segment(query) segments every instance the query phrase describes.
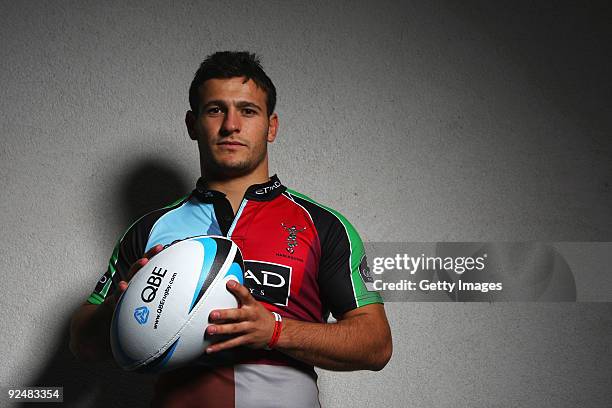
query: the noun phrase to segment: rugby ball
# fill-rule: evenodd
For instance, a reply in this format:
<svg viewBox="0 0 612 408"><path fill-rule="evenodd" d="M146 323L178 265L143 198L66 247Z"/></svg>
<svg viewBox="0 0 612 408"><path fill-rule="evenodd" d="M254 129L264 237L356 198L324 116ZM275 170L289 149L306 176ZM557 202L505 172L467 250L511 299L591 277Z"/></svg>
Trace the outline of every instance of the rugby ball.
<svg viewBox="0 0 612 408"><path fill-rule="evenodd" d="M237 299L226 288L227 280L234 280L242 284L244 269L242 255L237 245L227 238L214 236L198 236L174 243L153 257L132 278L127 289L120 298L115 309L111 325L111 346L113 355L118 364L125 370L154 371L164 371L182 366L200 358L211 341L205 334L210 312L215 309L237 308Z"/></svg>

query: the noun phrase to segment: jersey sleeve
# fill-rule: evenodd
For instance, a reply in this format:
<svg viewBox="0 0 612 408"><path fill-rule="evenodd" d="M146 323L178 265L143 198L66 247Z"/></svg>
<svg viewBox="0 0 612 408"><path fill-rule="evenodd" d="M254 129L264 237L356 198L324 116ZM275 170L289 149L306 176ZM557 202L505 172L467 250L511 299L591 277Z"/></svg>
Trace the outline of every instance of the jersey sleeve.
<svg viewBox="0 0 612 408"><path fill-rule="evenodd" d="M166 213L179 206L189 199L190 195L187 195L164 207L150 212L144 215L133 223L122 236L117 243L110 258L106 272L102 276L96 285L94 290L87 300L91 304L101 304L107 296L114 291L121 280L125 280L130 266L144 255L146 246L153 226L158 219Z"/></svg>
<svg viewBox="0 0 612 408"><path fill-rule="evenodd" d="M130 267L137 260L143 255L146 242L143 242L143 237L139 230L139 223L136 222L124 233L115 246L109 261L107 269L97 283L94 290L87 300L90 304L101 304L107 296L113 293L121 280L125 280Z"/></svg>
<svg viewBox="0 0 612 408"><path fill-rule="evenodd" d="M288 194L291 198L309 213L318 235L321 248L317 278L320 298L324 309L324 316L329 310L336 319L348 311L370 304L383 303L383 299L373 287L373 280L368 267L363 243L358 233L349 221L341 214L335 210L320 204L306 195L287 189Z"/></svg>
<svg viewBox="0 0 612 408"><path fill-rule="evenodd" d="M323 303L336 318L341 316L347 311L373 303L383 303L382 298L378 292L373 289L373 282L368 265L363 243L355 228L340 214L332 210L333 216L329 229L321 242L321 258L318 277L320 292Z"/></svg>

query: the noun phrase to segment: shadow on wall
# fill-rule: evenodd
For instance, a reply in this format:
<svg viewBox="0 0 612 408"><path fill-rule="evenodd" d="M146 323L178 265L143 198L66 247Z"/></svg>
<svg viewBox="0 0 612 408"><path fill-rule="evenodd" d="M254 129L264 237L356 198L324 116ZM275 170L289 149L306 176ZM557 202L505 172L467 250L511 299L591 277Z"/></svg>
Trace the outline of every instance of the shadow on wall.
<svg viewBox="0 0 612 408"><path fill-rule="evenodd" d="M115 204L115 214L121 214L120 223L123 232L137 219L148 212L168 205L187 194L195 187L195 180L185 181L187 177L177 171L175 166L161 158L157 159L148 158L139 162L125 174L117 177L118 184L111 186L120 198ZM108 204L102 199L100 203ZM113 249L109 247L109 254ZM108 195L103 198L110 197L113 195Z"/></svg>
<svg viewBox="0 0 612 408"><path fill-rule="evenodd" d="M93 407L97 408L120 407L148 407L151 399L154 380L154 376L126 372L122 370L111 361L100 363L86 363L79 361L73 356L68 347L70 319L68 317L61 328L62 335L51 350L52 359L48 361L43 370L28 386L63 386L63 407ZM20 403L18 407L28 408L40 406L48 408L49 403Z"/></svg>
<svg viewBox="0 0 612 408"><path fill-rule="evenodd" d="M77 360L68 349L70 318L68 316L57 333L58 341L51 350L51 358L38 375L32 375L33 380L27 386L64 386L64 407L128 407L133 408L150 406L155 376L124 372L112 361L100 363L86 363ZM120 175L107 175L116 181L109 186L113 193L101 189L95 203L100 203L100 207L91 210L98 213L105 212L103 208L112 207L121 231L125 231L136 219L150 211L167 205L190 192L195 184L195 180L185 181L187 178L162 158L149 158L137 162L126 172ZM24 403L16 406L28 408L39 405L31 403ZM100 244L109 246L107 250L110 256L114 242ZM71 310L76 310L81 301L77 300Z"/></svg>

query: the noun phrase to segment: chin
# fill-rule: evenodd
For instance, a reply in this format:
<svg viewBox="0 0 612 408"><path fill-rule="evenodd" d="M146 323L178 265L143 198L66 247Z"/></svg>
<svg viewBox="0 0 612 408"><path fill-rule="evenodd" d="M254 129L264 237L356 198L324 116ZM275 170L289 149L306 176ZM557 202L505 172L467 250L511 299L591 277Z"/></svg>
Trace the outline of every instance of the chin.
<svg viewBox="0 0 612 408"><path fill-rule="evenodd" d="M209 172L219 178L230 178L237 177L249 174L254 168L245 163L236 163L232 164L224 163L216 163L212 168L208 169Z"/></svg>

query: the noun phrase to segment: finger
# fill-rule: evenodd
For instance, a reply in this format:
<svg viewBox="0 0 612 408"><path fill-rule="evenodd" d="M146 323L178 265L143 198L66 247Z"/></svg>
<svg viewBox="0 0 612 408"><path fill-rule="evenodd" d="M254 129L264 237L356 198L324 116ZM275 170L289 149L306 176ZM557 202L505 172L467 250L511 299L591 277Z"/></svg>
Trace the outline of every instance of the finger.
<svg viewBox="0 0 612 408"><path fill-rule="evenodd" d="M226 309L214 310L210 313L209 317L209 321L219 323L223 321L231 322L232 321L239 321L246 320L246 315L243 309L235 308L231 309Z"/></svg>
<svg viewBox="0 0 612 408"><path fill-rule="evenodd" d="M135 273L148 263L149 259L155 255L163 250L163 245L159 244L153 247L143 255L143 257L137 260L131 267L128 272L128 277L127 275L128 280L132 278Z"/></svg>
<svg viewBox="0 0 612 408"><path fill-rule="evenodd" d="M237 282L233 280L229 280L226 285L229 291L234 294L237 299L242 305L246 305L251 304L256 301L255 300L248 289L244 286Z"/></svg>
<svg viewBox="0 0 612 408"><path fill-rule="evenodd" d="M246 334L245 336L241 336L228 340L210 345L206 350L206 353L209 354L215 353L224 350L247 344L248 340Z"/></svg>
<svg viewBox="0 0 612 408"><path fill-rule="evenodd" d="M149 249L150 250L146 252L143 257L146 258L150 258L152 257L163 250L163 245L159 244L158 244L153 247Z"/></svg>
<svg viewBox="0 0 612 408"><path fill-rule="evenodd" d="M127 276L127 280L130 280L133 276L139 270L150 261L146 258L140 258L133 264L132 265L129 270Z"/></svg>
<svg viewBox="0 0 612 408"><path fill-rule="evenodd" d="M117 290L113 291L105 300L104 302L112 306L113 310L118 302L121 295L127 290L128 284L126 281L120 281L117 285Z"/></svg>
<svg viewBox="0 0 612 408"><path fill-rule="evenodd" d="M210 335L235 334L243 333L247 332L250 326L250 322L242 322L238 323L234 323L217 325L211 325L207 327L206 333Z"/></svg>

